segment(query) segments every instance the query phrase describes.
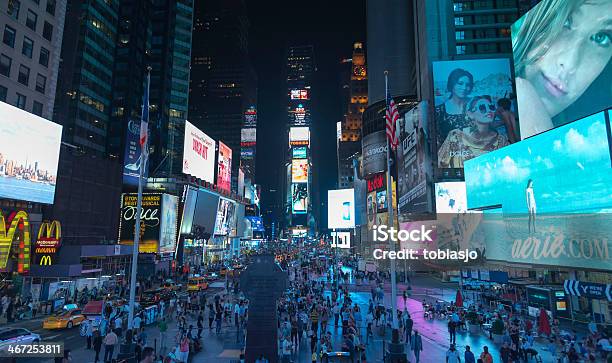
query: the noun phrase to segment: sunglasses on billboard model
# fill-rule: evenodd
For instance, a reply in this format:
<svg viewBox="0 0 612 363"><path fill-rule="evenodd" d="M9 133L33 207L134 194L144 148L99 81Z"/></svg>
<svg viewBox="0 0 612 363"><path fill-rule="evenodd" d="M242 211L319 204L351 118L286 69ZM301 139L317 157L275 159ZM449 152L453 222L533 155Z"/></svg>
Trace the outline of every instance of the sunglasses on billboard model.
<svg viewBox="0 0 612 363"><path fill-rule="evenodd" d="M496 106L492 104L488 104L488 108L487 105L487 104L482 103L475 107L475 110L477 110L481 113L484 114L488 112L493 112L496 110Z"/></svg>

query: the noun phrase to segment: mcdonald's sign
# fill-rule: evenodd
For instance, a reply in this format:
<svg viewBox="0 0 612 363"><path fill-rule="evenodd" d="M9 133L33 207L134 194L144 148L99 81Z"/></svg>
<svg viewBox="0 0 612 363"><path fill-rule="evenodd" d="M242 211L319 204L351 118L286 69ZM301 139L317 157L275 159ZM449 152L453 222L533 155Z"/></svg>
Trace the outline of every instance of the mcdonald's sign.
<svg viewBox="0 0 612 363"><path fill-rule="evenodd" d="M8 267L9 258L12 254L16 244L18 248L18 256L17 273L28 273L30 265L30 250L31 246L30 225L28 214L24 211L20 211L15 213L12 213L6 221L0 210L0 270Z"/></svg>
<svg viewBox="0 0 612 363"><path fill-rule="evenodd" d="M39 257L39 266L48 266L52 264L52 255L54 256L57 252L61 244L61 224L57 221L44 221L39 228L38 236L35 247L35 252Z"/></svg>

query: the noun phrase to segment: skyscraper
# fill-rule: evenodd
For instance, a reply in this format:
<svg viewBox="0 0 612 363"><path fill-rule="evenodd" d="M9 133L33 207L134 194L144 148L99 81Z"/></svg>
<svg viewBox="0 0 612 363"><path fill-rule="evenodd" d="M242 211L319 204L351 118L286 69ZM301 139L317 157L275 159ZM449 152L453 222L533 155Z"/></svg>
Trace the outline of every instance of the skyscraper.
<svg viewBox="0 0 612 363"><path fill-rule="evenodd" d="M236 191L241 151L241 131L248 118L251 122L248 128L252 129L256 128L257 78L249 59L248 50L248 21L244 0L230 0L196 4L194 26L194 45L192 55L192 78L190 88L190 121L213 138L221 141L232 149L232 189ZM254 158L254 146L249 155ZM256 131L250 130L251 135Z"/></svg>
<svg viewBox="0 0 612 363"><path fill-rule="evenodd" d="M358 156L361 152L361 137L362 115L365 110L368 101L367 74L364 47L360 41L353 44L353 50L352 57L350 61L350 73L348 85L347 102L347 107L344 118L341 123L341 127L338 131L340 135L338 143L338 188L351 188L353 185L353 167L352 158Z"/></svg>
<svg viewBox="0 0 612 363"><path fill-rule="evenodd" d="M2 41L0 45L0 100L45 118L52 119L60 59L60 50L62 41L66 8L66 0L49 0L42 2L7 0L0 5L0 28L3 32Z"/></svg>

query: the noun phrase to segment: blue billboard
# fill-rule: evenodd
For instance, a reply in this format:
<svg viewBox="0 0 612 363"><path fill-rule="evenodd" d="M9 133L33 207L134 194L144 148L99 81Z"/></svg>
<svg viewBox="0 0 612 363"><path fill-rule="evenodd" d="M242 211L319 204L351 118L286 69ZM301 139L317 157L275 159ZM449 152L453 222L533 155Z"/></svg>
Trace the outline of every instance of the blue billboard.
<svg viewBox="0 0 612 363"><path fill-rule="evenodd" d="M142 155L142 150L139 142L140 138L140 120L130 120L127 125L126 132L124 155L123 183L129 185L138 185L138 181L140 170L140 159ZM148 160L146 158L143 178L147 178L148 170Z"/></svg>
<svg viewBox="0 0 612 363"><path fill-rule="evenodd" d="M608 126L605 111L593 115L465 162L465 175L468 208L484 210L483 226L486 242L486 255L488 259L526 263L611 270L612 262L609 238L612 234L612 175Z"/></svg>

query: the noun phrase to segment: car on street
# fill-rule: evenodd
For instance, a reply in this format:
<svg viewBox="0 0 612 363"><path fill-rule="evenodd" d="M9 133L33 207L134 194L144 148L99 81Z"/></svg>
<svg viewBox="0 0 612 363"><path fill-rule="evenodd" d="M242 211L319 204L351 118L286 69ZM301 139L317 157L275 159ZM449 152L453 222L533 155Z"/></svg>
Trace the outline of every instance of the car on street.
<svg viewBox="0 0 612 363"><path fill-rule="evenodd" d="M9 345L22 344L28 344L37 343L41 341L40 335L33 333L27 329L21 328L0 328L0 351L6 352Z"/></svg>
<svg viewBox="0 0 612 363"><path fill-rule="evenodd" d="M43 321L43 329L62 329L66 328L69 329L73 327L81 324L86 318L83 314L81 309L71 309L67 310L64 310L54 315L47 318Z"/></svg>
<svg viewBox="0 0 612 363"><path fill-rule="evenodd" d="M205 277L201 276L193 276L195 277L190 277L188 280L187 287L187 291L199 291L208 289L208 283Z"/></svg>

